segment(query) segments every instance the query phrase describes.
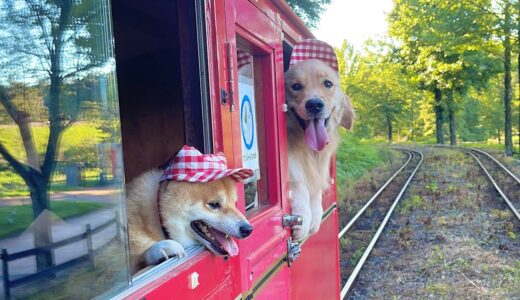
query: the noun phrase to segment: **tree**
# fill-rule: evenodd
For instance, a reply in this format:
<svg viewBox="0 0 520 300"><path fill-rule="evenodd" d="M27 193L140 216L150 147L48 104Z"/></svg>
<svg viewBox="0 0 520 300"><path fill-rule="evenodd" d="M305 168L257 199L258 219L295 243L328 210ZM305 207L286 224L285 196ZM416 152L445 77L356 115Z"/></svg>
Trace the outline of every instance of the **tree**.
<svg viewBox="0 0 520 300"><path fill-rule="evenodd" d="M369 132L385 132L388 142L392 144L395 132L403 128L410 128L409 132L413 133L413 124L407 122L406 112L410 110L410 106L416 104L412 100L416 87L408 75L404 73L401 65L394 60L392 47L384 42L369 42L363 56L354 52L352 47L344 42L342 47L336 51L339 59L340 77L342 84L346 89L346 93L351 97L357 112L359 121L356 128L360 127Z"/></svg>
<svg viewBox="0 0 520 300"><path fill-rule="evenodd" d="M493 48L493 41L488 30L490 18L482 15L481 11L476 6L454 1L396 0L394 8L389 17L391 35L401 43L401 54L405 65L410 71L417 74L423 88L434 92L435 103L437 143L444 143L443 125L445 112L447 112L450 132L450 144L456 144L456 119L457 105L454 94L464 95L470 86L484 85L496 69L496 60L490 53L489 48ZM486 7L491 4L486 0L474 1Z"/></svg>
<svg viewBox="0 0 520 300"><path fill-rule="evenodd" d="M50 201L48 191L60 146L60 139L64 131L76 120L79 110L79 101L68 101L65 86L95 67L105 62L107 54L92 48L93 41L100 37L94 29L107 25L95 19L100 16L93 7L100 7L99 2L64 0L1 0L0 5L0 64L2 71L0 75L0 102L9 116L18 127L25 151L26 161L18 159L0 142L0 155L8 162L15 172L23 178L30 191L34 219L42 217L35 233L35 247L43 246L51 242L50 229L51 222L43 212L50 209ZM46 149L42 158L38 153L31 130L31 112L18 107L14 100L16 82L28 86L39 84L45 86L46 92L44 99L48 117L49 134ZM37 257L38 270L52 265L52 254L48 252Z"/></svg>
<svg viewBox="0 0 520 300"><path fill-rule="evenodd" d="M320 14L324 11L324 5L330 4L331 0L285 0L292 8L300 18L302 18L307 25L312 28L315 28L320 18Z"/></svg>

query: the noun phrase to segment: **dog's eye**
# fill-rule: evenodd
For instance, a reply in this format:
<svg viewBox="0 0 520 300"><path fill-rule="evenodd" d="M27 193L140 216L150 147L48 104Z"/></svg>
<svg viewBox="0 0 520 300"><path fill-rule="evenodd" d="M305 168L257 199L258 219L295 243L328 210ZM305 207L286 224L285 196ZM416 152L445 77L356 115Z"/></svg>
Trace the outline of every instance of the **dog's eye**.
<svg viewBox="0 0 520 300"><path fill-rule="evenodd" d="M331 88L333 85L333 83L329 80L325 80L323 83L326 88Z"/></svg>
<svg viewBox="0 0 520 300"><path fill-rule="evenodd" d="M218 202L212 202L208 203L208 206L213 209L219 209L220 207L220 203Z"/></svg>
<svg viewBox="0 0 520 300"><path fill-rule="evenodd" d="M298 91L302 89L303 87L300 83L296 83L292 85L291 88L296 91Z"/></svg>

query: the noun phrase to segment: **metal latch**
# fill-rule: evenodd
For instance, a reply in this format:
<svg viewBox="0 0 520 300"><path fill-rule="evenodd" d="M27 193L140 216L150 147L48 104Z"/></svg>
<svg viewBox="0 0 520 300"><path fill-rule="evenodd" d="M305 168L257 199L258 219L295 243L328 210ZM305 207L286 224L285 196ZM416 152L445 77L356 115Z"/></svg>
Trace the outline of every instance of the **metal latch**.
<svg viewBox="0 0 520 300"><path fill-rule="evenodd" d="M284 215L283 216L282 223L283 227L287 227L292 226L290 227L297 225L301 225L303 221L303 218L299 215L294 215L286 214Z"/></svg>
<svg viewBox="0 0 520 300"><path fill-rule="evenodd" d="M288 241L287 239L287 258L288 266L290 267L294 261L298 258L301 253L300 243L295 242L294 243L290 237Z"/></svg>

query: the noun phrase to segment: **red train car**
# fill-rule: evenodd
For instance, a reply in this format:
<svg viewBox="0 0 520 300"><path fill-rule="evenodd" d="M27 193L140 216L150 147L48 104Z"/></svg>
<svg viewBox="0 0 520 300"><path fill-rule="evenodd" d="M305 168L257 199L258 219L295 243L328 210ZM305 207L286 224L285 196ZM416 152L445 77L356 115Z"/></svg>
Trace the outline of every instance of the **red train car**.
<svg viewBox="0 0 520 300"><path fill-rule="evenodd" d="M125 170L127 181L151 166L158 165L171 155L171 149L179 149L185 142L207 152L223 152L232 166L252 165L258 175L255 181L240 186L238 205L254 227L254 233L247 239L239 241L240 255L228 259L214 256L207 251L194 250L194 255L182 261L172 261L135 279L131 288L118 296L129 299L339 299L339 288L338 220L334 184L324 198L324 215L320 231L305 242L301 247L291 242L290 226L284 226L283 217L290 214L289 199L291 193L288 179L283 70L287 69L292 46L301 39L313 37L311 32L284 1L260 0L157 1L145 2L133 0L112 2L120 100ZM243 149L251 139L255 139L256 148L248 153ZM248 113L253 115L250 126L245 119ZM245 98L255 99L253 104L244 102ZM157 86L162 82L168 82L167 86Z"/></svg>
<svg viewBox="0 0 520 300"><path fill-rule="evenodd" d="M7 196L0 196L0 206L9 206L8 226L14 227L11 233L0 235L1 265L0 296L9 299L29 297L71 299L254 299L339 299L339 272L338 219L335 182L323 198L324 214L320 231L301 244L292 242L289 174L288 169L284 73L288 68L293 46L301 40L314 36L283 0L116 0L24 1L0 0L1 62L0 89L4 91L0 111L0 126L9 139L0 139L0 172L10 178L21 176L24 180L8 187ZM136 276L129 274L127 220L124 198L124 184L143 172L161 165L185 145L191 145L205 153L224 153L231 168L246 167L254 169L254 176L244 183L238 183L238 207L255 228L251 236L238 242L240 254L232 257L215 256L201 246L187 249L187 257L170 259ZM32 143L30 127L39 128L33 132L38 141L47 137L45 130L50 130L46 155ZM78 214L57 217L60 206L76 208L82 204L87 208ZM30 215L31 226L20 217L24 209ZM11 121L23 111L23 120ZM335 178L335 166L331 164L331 178ZM9 116L3 106L11 108ZM23 140L18 131L26 133Z"/></svg>

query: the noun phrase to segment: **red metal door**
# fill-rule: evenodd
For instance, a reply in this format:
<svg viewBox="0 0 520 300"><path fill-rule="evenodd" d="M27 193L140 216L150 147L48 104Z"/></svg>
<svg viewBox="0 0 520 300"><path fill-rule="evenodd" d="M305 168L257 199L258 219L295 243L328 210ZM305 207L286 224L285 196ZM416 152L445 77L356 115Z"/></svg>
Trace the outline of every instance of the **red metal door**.
<svg viewBox="0 0 520 300"><path fill-rule="evenodd" d="M226 4L226 17L229 51L232 57L230 60L237 63L230 76L233 82L236 108L232 115L232 126L235 130L233 137L237 144L234 157L245 163L248 159L247 142L247 110L244 103L252 101L255 108L253 112L255 133L257 137L257 151L253 153L258 155L259 179L252 188L256 198L251 200L251 184L246 184L245 196L248 208L246 215L254 227L254 233L240 244L241 270L243 298L254 296L258 299L275 296L276 299L290 299L290 279L288 269L284 259L287 254L287 242L289 231L282 227L282 217L288 210L287 200L288 190L285 120L283 90L283 65L281 31L280 26L259 7L246 0L228 0Z"/></svg>

